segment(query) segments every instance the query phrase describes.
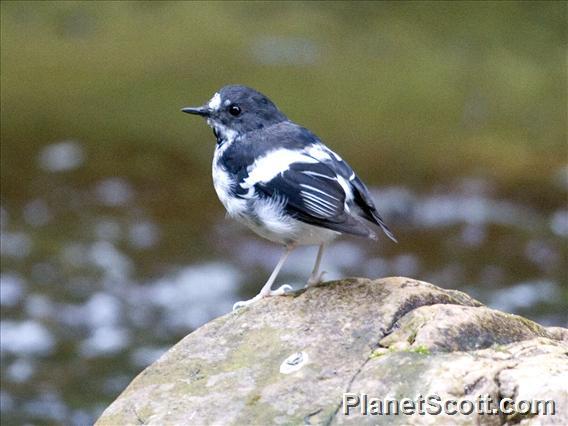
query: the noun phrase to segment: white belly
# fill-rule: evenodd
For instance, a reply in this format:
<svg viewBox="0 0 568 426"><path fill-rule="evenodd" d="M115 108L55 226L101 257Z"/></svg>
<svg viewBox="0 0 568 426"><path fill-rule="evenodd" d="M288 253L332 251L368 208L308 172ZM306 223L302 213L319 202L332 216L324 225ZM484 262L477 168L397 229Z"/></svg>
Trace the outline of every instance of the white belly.
<svg viewBox="0 0 568 426"><path fill-rule="evenodd" d="M318 245L332 240L337 237L341 233L324 228L311 225L282 214L282 208L276 203L266 201L264 202L257 199L250 203L247 214L236 216L236 219L247 226L260 236L276 243L287 245L289 244L302 245Z"/></svg>
<svg viewBox="0 0 568 426"><path fill-rule="evenodd" d="M272 238L264 237L276 243L288 244L291 242L296 245L317 245L329 242L336 238L340 233L329 229L315 226L299 221L293 219L295 223L295 231L292 238L288 235L279 234L278 232L272 233ZM262 235L258 230L254 230L257 234Z"/></svg>

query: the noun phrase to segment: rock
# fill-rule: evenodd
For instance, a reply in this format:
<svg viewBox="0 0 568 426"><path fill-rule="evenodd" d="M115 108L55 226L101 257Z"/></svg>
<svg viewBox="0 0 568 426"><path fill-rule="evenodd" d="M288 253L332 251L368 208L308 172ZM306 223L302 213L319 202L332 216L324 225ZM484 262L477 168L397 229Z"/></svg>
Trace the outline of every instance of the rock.
<svg viewBox="0 0 568 426"><path fill-rule="evenodd" d="M99 425L156 424L236 424L468 424L496 425L507 424L568 424L568 329L546 328L524 318L490 309L460 291L442 289L430 284L406 278L388 278L379 280L351 279L326 283L294 296L270 298L212 321L190 334L139 375L97 421ZM506 397L515 400L555 400L555 415L520 414L518 410L510 414L430 415L362 415L360 407L350 409L350 415L344 415L344 393L347 403L366 393L369 399L408 398L416 400L438 394L441 401L467 399L477 403L478 396L487 394L496 405Z"/></svg>

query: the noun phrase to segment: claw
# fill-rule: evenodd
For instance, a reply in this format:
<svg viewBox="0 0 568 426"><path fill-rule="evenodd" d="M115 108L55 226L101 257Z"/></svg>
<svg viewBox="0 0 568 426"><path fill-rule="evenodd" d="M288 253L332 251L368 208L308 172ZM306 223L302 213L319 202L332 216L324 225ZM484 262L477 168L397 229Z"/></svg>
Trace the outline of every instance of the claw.
<svg viewBox="0 0 568 426"><path fill-rule="evenodd" d="M233 306L232 310L235 311L242 308L246 307L253 303L262 298L262 296L260 294L256 296L255 297L248 300L236 302Z"/></svg>
<svg viewBox="0 0 568 426"><path fill-rule="evenodd" d="M293 287L287 284L284 284L277 289L270 292L270 296L278 296L287 294L293 292Z"/></svg>
<svg viewBox="0 0 568 426"><path fill-rule="evenodd" d="M232 308L232 311L237 311L237 310L245 307L248 306L248 305L250 301L239 301L234 304Z"/></svg>
<svg viewBox="0 0 568 426"><path fill-rule="evenodd" d="M246 307L263 298L268 297L278 296L285 295L289 293L293 292L293 287L287 284L285 284L275 290L272 290L267 293L260 293L254 297L248 300L236 302L233 306L233 311Z"/></svg>

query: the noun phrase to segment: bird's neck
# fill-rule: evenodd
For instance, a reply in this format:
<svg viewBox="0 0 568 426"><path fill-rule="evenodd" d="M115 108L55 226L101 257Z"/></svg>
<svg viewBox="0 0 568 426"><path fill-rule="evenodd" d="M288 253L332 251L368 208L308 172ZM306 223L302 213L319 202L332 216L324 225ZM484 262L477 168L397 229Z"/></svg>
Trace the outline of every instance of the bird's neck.
<svg viewBox="0 0 568 426"><path fill-rule="evenodd" d="M208 123L212 128L217 141L218 146L222 145L226 143L231 143L239 136L237 132L221 124L217 123L210 122Z"/></svg>

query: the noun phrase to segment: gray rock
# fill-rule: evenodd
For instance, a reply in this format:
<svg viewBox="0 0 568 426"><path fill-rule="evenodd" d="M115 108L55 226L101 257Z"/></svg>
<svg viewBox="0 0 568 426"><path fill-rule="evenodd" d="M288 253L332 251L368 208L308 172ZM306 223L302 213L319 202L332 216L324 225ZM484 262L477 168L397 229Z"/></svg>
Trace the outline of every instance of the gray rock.
<svg viewBox="0 0 568 426"><path fill-rule="evenodd" d="M351 279L327 283L294 296L270 298L212 321L190 334L139 375L103 414L97 425L153 424L157 425L244 424L437 424L490 425L513 424L568 424L568 330L556 327L548 329L524 318L490 309L463 293L407 278L388 278L379 280ZM369 398L417 398L437 394L443 402L449 399L477 401L479 395L488 394L496 404L506 398L529 400L555 400L555 415L520 414L420 415L362 415L359 407L351 409L349 415L343 414L343 393L351 393L353 398L367 393Z"/></svg>

